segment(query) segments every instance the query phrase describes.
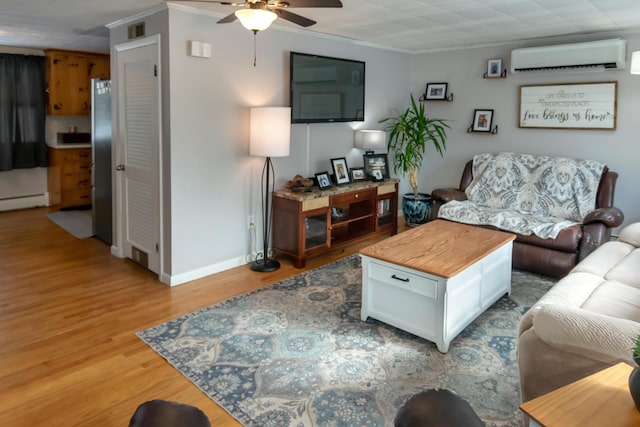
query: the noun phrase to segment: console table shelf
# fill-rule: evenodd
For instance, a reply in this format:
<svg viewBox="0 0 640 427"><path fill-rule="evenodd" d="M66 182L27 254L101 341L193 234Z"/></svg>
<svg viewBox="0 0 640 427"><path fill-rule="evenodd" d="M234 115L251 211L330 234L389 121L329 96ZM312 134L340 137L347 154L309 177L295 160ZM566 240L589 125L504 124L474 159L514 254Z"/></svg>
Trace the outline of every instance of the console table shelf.
<svg viewBox="0 0 640 427"><path fill-rule="evenodd" d="M339 248L383 234L393 235L397 233L398 179L388 179L380 182L359 182L323 190L316 190L304 193L295 193L289 190L278 190L273 193L273 249L277 254L290 257L295 267L300 268L304 267L307 259L314 257Z"/></svg>

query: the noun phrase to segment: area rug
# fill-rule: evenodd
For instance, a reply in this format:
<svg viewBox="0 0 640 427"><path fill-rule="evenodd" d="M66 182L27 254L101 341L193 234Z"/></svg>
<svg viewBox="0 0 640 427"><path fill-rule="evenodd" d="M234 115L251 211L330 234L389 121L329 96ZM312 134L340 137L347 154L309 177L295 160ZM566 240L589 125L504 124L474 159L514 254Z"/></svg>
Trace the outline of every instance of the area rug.
<svg viewBox="0 0 640 427"><path fill-rule="evenodd" d="M359 256L352 256L311 271L305 272L263 289L231 299L140 332L138 336L236 419L248 426L392 426L396 412L411 395L429 388L448 388L454 390L469 402L487 426L520 426L519 381L515 350L518 324L521 317L554 283L550 278L517 271L513 273L511 296L504 296L453 340L448 353L441 354L433 343L371 319L365 322L360 321L361 271Z"/></svg>
<svg viewBox="0 0 640 427"><path fill-rule="evenodd" d="M88 209L86 210L72 210L58 211L53 213L47 214L47 218L76 237L80 239L88 238L93 236L92 211Z"/></svg>

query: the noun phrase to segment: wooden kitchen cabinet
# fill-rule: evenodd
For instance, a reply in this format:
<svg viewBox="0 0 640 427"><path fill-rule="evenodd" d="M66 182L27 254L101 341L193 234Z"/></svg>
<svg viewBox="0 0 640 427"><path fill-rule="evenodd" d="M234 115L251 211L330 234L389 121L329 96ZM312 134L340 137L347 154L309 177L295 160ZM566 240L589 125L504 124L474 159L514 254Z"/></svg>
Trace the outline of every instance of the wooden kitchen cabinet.
<svg viewBox="0 0 640 427"><path fill-rule="evenodd" d="M73 207L87 206L91 204L91 148L48 148L49 165L47 171L47 176L50 208L56 210Z"/></svg>
<svg viewBox="0 0 640 427"><path fill-rule="evenodd" d="M393 235L397 233L397 191L398 180L393 179L382 182L359 182L324 190L317 190L305 193L296 193L289 190L278 190L273 193L273 249L277 254L290 257L295 267L300 268L305 266L306 260L339 248L383 234Z"/></svg>
<svg viewBox="0 0 640 427"><path fill-rule="evenodd" d="M46 50L47 63L48 115L86 115L90 114L91 95L90 90L92 78L110 79L110 60L108 55L104 55L92 53L58 50Z"/></svg>

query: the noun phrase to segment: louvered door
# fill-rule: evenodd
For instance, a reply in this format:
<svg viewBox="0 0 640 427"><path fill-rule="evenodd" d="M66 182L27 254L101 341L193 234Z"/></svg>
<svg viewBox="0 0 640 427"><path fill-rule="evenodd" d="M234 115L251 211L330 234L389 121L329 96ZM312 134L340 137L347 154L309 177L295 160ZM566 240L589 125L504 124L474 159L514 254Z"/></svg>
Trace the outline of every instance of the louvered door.
<svg viewBox="0 0 640 427"><path fill-rule="evenodd" d="M124 255L144 265L152 271L160 274L161 244L160 237L159 170L160 166L159 159L160 142L159 121L160 114L158 64L158 44L147 44L142 46L118 52L118 76L121 82L118 86L119 122L123 146L119 173L123 173L122 203L123 209Z"/></svg>

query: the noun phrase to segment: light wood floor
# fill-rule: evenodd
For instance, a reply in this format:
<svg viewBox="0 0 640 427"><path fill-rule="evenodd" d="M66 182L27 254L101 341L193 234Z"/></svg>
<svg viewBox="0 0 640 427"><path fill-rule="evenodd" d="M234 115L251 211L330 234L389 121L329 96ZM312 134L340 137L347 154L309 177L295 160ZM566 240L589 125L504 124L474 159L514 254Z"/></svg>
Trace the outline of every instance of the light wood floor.
<svg viewBox="0 0 640 427"><path fill-rule="evenodd" d="M47 219L45 208L0 213L0 426L127 426L131 416L139 404L152 399L174 400L199 407L207 414L213 426L220 427L241 425L133 334L138 331L240 294L260 288L301 272L284 259L282 268L272 273L257 273L244 266L172 288L160 283L155 275L130 261L111 256L109 246L96 239L77 239ZM370 242L307 263L307 270L356 252Z"/></svg>

